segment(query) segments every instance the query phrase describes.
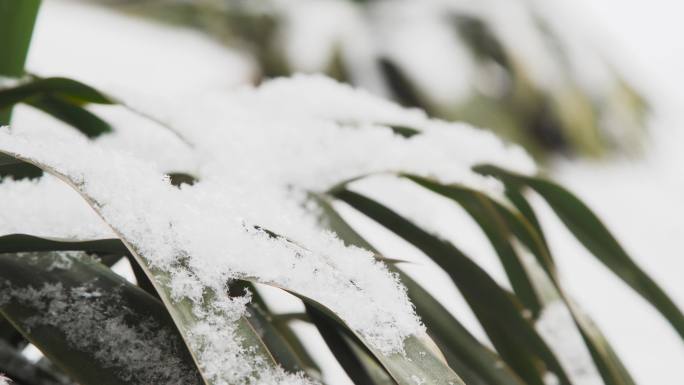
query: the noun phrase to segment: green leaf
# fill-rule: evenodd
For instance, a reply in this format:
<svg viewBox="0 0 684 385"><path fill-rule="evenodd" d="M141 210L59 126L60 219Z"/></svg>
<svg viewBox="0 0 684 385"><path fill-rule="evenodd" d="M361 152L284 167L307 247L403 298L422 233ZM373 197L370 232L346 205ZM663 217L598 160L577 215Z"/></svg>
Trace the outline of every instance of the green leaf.
<svg viewBox="0 0 684 385"><path fill-rule="evenodd" d="M355 385L374 385L381 384L392 385L397 383L390 376L379 361L373 357L372 353L367 349L336 322L324 313L312 306L306 305L306 311L311 322L316 326L324 340L335 357Z"/></svg>
<svg viewBox="0 0 684 385"><path fill-rule="evenodd" d="M503 222L503 226L491 227L485 231L486 222L485 218L478 220L491 242L507 242L512 249L510 242L511 234L515 235L533 254L546 272L547 276L546 280L535 279L531 274L528 278L530 282L535 281L535 287L543 288L549 285L553 287L546 287L544 291L557 293L567 306L590 352L595 363L605 382L610 385L634 384L633 380L601 333L584 313L567 296L562 289L554 266L542 235L536 231L537 227L533 225L522 216L512 212L508 208L496 201L478 192L472 192L476 194L480 194L479 198L487 203L492 210L486 214ZM435 192L460 202L464 200L462 194L471 190L458 186L447 186L419 177L408 177L413 181ZM526 203L523 196L519 194L518 198ZM532 208L528 205L523 207Z"/></svg>
<svg viewBox="0 0 684 385"><path fill-rule="evenodd" d="M74 380L85 385L172 383L180 378L185 383L201 383L197 370L163 305L153 297L121 278L99 263L82 255L77 256L56 252L0 254L0 285L2 289L0 312L53 362L61 368ZM178 370L168 370L168 365L174 365Z"/></svg>
<svg viewBox="0 0 684 385"><path fill-rule="evenodd" d="M252 283L247 281L237 281L230 285L230 296L242 296L248 290L253 300L246 306L247 314L246 319L261 339L274 359L286 370L293 373L304 371L314 378L321 379L321 372L317 365L304 348L300 345L299 341L286 324L280 323L275 321L276 316L270 310Z"/></svg>
<svg viewBox="0 0 684 385"><path fill-rule="evenodd" d="M12 0L0 0L0 53L0 77L18 78L24 75L24 67L38 10L40 6L40 0L24 0L20 1ZM11 108L0 108L0 126L9 124L11 115Z"/></svg>
<svg viewBox="0 0 684 385"><path fill-rule="evenodd" d="M121 240L115 238L111 239L85 240L73 240L57 238L50 238L40 237L24 234L11 234L0 236L0 253L38 252L45 251L81 251L96 254L116 254L122 256L129 255L130 253Z"/></svg>
<svg viewBox="0 0 684 385"><path fill-rule="evenodd" d="M34 78L27 82L23 82L15 87L0 89L0 109L7 108L21 102L28 102L33 99L49 96L69 101L76 105L82 105L87 103L106 104L113 104L114 102L108 97L91 87L85 84L71 79L59 77L54 77L50 78Z"/></svg>
<svg viewBox="0 0 684 385"><path fill-rule="evenodd" d="M482 345L477 339L435 299L424 289L400 269L392 266L387 266L391 271L399 275L401 281L404 285L417 313L425 324L429 334L443 353L448 363L464 380L469 385L485 384L490 385L523 385L522 381L501 359L498 355ZM377 252L368 242L351 227L335 210L325 196L311 196L321 209L322 221L324 226L333 231L345 242Z"/></svg>
<svg viewBox="0 0 684 385"><path fill-rule="evenodd" d="M522 316L523 310L514 297L499 287L491 277L453 245L428 233L381 204L366 197L348 190L337 190L334 196L350 205L415 246L422 251L447 272L459 289L487 333L500 355L523 380L530 384L545 385L542 377L545 371L553 372L562 384L569 385L570 381L555 356L535 330L531 323Z"/></svg>
<svg viewBox="0 0 684 385"><path fill-rule="evenodd" d="M70 125L78 130L89 138L94 138L104 133L112 132L112 128L109 124L83 107L64 98L46 95L48 96L39 96L30 100L28 104Z"/></svg>
<svg viewBox="0 0 684 385"><path fill-rule="evenodd" d="M21 161L0 152L0 183L4 177L10 177L17 180L27 178L36 178L42 176L43 173L41 169L29 163Z"/></svg>
<svg viewBox="0 0 684 385"><path fill-rule="evenodd" d="M454 201L462 207L476 222L490 241L500 259L515 293L525 307L531 311L535 319L539 316L543 303L529 277L522 260L510 242L512 234L506 222L499 214L490 198L478 191L464 187L453 185L447 186L422 177L410 175L403 176L425 188Z"/></svg>
<svg viewBox="0 0 684 385"><path fill-rule="evenodd" d="M49 368L45 367L39 363L34 363L30 361L21 353L21 349L12 346L4 341L0 340L0 373L3 373L17 383L25 385L71 385L71 382L62 378L61 374L53 373Z"/></svg>
<svg viewBox="0 0 684 385"><path fill-rule="evenodd" d="M525 198L520 192L520 191L514 188L505 188L505 194L506 196L520 212L530 223L537 231L538 235L542 237L541 240L544 244L544 246L548 249L546 241L543 237L543 233L541 229L541 226L535 213L533 209L529 203Z"/></svg>
<svg viewBox="0 0 684 385"><path fill-rule="evenodd" d="M439 351L428 336L410 336L404 340L404 352L386 355L374 348L332 311L324 305L308 297L296 292L279 287L301 299L305 304L325 315L328 320L335 323L340 329L348 331L347 335L353 338L359 346L364 346L374 358L378 360L398 385L415 385L416 381L420 380L427 384L444 384L465 385L461 379L443 360Z"/></svg>
<svg viewBox="0 0 684 385"><path fill-rule="evenodd" d="M422 97L416 88L397 64L388 58L380 58L378 61L379 66L386 81L388 86L393 94L393 98L399 103L405 106L414 107L419 106L423 108L427 107L422 101ZM399 130L398 134L402 134Z"/></svg>
<svg viewBox="0 0 684 385"><path fill-rule="evenodd" d="M479 173L492 176L503 181L509 188L518 189L529 187L542 196L566 226L584 246L606 266L649 302L667 319L683 339L684 337L684 315L667 295L631 258L601 221L586 205L570 192L556 184L540 178L526 176L510 172L495 166L485 165L474 168Z"/></svg>
<svg viewBox="0 0 684 385"><path fill-rule="evenodd" d="M536 258L547 274L549 281L570 312L577 327L582 336L596 366L607 385L635 385L634 381L604 336L593 322L564 291L562 287L550 254L550 250L545 242L541 228L532 224L525 216L510 211L505 207L497 202L493 201L502 216L518 238ZM515 196L530 209L530 214L535 218L534 213L522 194L518 191Z"/></svg>

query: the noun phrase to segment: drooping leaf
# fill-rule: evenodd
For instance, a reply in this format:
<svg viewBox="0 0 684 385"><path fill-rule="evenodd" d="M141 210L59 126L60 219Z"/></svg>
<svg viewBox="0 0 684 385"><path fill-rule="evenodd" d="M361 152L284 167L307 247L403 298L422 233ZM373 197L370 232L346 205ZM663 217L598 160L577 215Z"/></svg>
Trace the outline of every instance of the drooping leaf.
<svg viewBox="0 0 684 385"><path fill-rule="evenodd" d="M501 356L516 372L523 380L530 384L544 385L543 376L546 371L553 372L562 384L570 385L570 381L555 356L535 330L531 323L523 317L523 309L514 297L499 287L491 277L453 245L430 234L381 204L364 196L348 190L339 190L334 193L335 197L345 202L415 246L422 251L448 273L461 292L483 327Z"/></svg>
<svg viewBox="0 0 684 385"><path fill-rule="evenodd" d="M518 189L529 187L542 196L566 226L574 235L594 256L656 308L671 324L683 339L684 337L684 315L681 311L653 279L642 270L626 252L612 234L595 214L580 200L574 195L559 185L541 178L525 176L511 172L495 166L485 165L474 168L478 172L485 175L490 175L503 181L509 188Z"/></svg>
<svg viewBox="0 0 684 385"><path fill-rule="evenodd" d="M8 88L0 89L0 110L21 102L27 102L33 99L47 96L51 96L68 100L77 105L82 105L86 103L107 104L111 104L115 103L111 99L95 89L83 83L71 79L59 77L43 78L34 77L30 81L22 82L16 86Z"/></svg>
<svg viewBox="0 0 684 385"><path fill-rule="evenodd" d="M399 275L401 281L405 286L417 313L425 324L430 335L443 353L449 364L464 380L469 385L485 384L490 385L522 385L522 381L501 359L498 355L485 347L474 337L430 294L400 269L392 266L387 266L391 271ZM353 229L336 211L325 196L311 196L321 209L322 225L333 231L345 242L377 252L374 247Z"/></svg>
<svg viewBox="0 0 684 385"><path fill-rule="evenodd" d="M633 385L634 382L600 331L591 321L564 292L560 283L548 249L541 235L535 230L542 228L533 226L524 216L517 215L500 203L480 193L473 192L492 209L496 211L487 213L490 218L497 218L504 225L485 230L487 218L481 218L478 222L492 243L508 243L512 249L511 238L513 234L531 251L547 274L547 280L535 279L533 274L527 277L536 287L553 286L544 290L556 292L565 303L577 326L604 381L610 385ZM470 204L463 201L463 196L469 189L452 185L446 186L423 178L412 176L410 179L431 190L463 204ZM519 199L525 199L520 194ZM501 248L496 248L499 253ZM474 216L479 214L474 212Z"/></svg>
<svg viewBox="0 0 684 385"><path fill-rule="evenodd" d="M355 385L391 385L396 384L377 359L373 358L372 353L358 343L356 339L343 329L333 320L324 313L312 306L306 305L306 311L311 322L316 326L324 340L335 357Z"/></svg>
<svg viewBox="0 0 684 385"><path fill-rule="evenodd" d="M499 214L491 200L484 193L468 188L454 185L446 186L419 176L405 175L405 177L425 188L454 201L462 207L476 222L490 241L500 259L515 293L525 307L531 311L536 320L543 305L541 299L529 277L523 262L510 241L512 234L505 220Z"/></svg>
<svg viewBox="0 0 684 385"><path fill-rule="evenodd" d="M340 329L348 331L347 335L352 337L359 346L365 346L372 356L380 362L387 372L398 385L412 385L418 382L429 384L452 383L456 385L465 385L462 380L446 363L438 350L428 336L410 336L404 340L404 352L385 354L379 351L365 341L363 337L350 328L343 320L327 307L311 298L295 292L281 288L301 299L304 303L318 311L330 321L335 323Z"/></svg>
<svg viewBox="0 0 684 385"><path fill-rule="evenodd" d="M31 99L28 104L66 123L75 128L88 137L93 138L105 133L111 132L112 128L108 123L83 107L66 99L55 96L48 95L46 96L39 96Z"/></svg>
<svg viewBox="0 0 684 385"><path fill-rule="evenodd" d="M243 296L248 290L252 299L246 308L247 314L245 318L260 337L269 352L283 368L293 373L304 371L313 378L321 379L320 369L303 347L299 345L297 339L286 324L274 322L275 315L270 310L252 283L245 281L235 281L230 287L231 296ZM297 340L297 344L292 343Z"/></svg>

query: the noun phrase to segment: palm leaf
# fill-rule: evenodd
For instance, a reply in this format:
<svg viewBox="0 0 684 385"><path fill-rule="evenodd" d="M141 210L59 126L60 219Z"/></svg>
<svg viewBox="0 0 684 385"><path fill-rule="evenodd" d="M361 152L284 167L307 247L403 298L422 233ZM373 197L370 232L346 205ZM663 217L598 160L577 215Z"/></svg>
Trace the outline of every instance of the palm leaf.
<svg viewBox="0 0 684 385"><path fill-rule="evenodd" d="M556 292L564 302L571 314L600 373L607 385L634 385L633 380L601 332L567 295L562 289L548 250L542 236L536 230L535 226L526 220L524 216L517 215L500 203L479 193L463 187L451 185L446 186L424 178L409 176L410 179L436 193L456 201L463 205L469 203L462 198L464 194L475 194L493 210L488 213L487 217L496 219L500 222L497 228L487 227L487 223L485 218L476 219L492 243L508 243L510 248L514 248L511 242L513 233L530 250L547 273L547 280L534 279L533 274L523 279L535 280L534 285L538 287L548 286L549 281L554 287L548 287L544 290ZM479 213L468 210L475 217Z"/></svg>
<svg viewBox="0 0 684 385"><path fill-rule="evenodd" d="M666 318L683 339L684 337L684 315L656 282L647 275L631 258L597 216L581 201L571 193L557 184L540 178L525 176L507 171L498 167L485 165L476 167L475 170L485 175L490 175L501 180L511 189L520 189L524 187L529 187L543 197L566 226L583 245L600 261L650 303Z"/></svg>
<svg viewBox="0 0 684 385"><path fill-rule="evenodd" d="M485 384L492 385L522 385L522 381L501 359L498 355L485 347L429 293L413 280L399 268L389 266L390 270L399 275L401 281L404 285L418 313L428 329L429 334L444 354L449 364L464 380L469 385ZM323 226L332 230L348 243L377 252L373 246L369 243L345 221L333 207L331 203L331 198L319 195L310 196L321 209L321 221Z"/></svg>
<svg viewBox="0 0 684 385"><path fill-rule="evenodd" d="M499 287L490 276L454 246L428 233L381 204L364 196L348 190L339 190L334 193L335 197L345 202L415 246L433 260L448 273L463 295L487 333L500 355L516 372L522 379L531 384L544 385L543 376L546 371L553 372L563 384L570 384L570 380L554 355L529 322L522 316L523 308L514 297Z"/></svg>

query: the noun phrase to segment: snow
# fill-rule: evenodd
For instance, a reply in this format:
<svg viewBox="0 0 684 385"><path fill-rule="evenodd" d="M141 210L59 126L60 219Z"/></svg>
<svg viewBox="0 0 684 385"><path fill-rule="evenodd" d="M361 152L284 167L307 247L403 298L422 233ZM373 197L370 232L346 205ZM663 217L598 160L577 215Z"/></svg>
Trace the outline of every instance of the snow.
<svg viewBox="0 0 684 385"><path fill-rule="evenodd" d="M391 171L405 171L500 192L498 184L469 170L473 164L488 161L515 167L521 172L534 172L534 163L519 148L505 145L491 134L463 125L435 121L414 110L407 111L363 92L319 76L272 80L257 89L244 88L233 92L210 93L168 108L171 124L191 141L200 183L178 189L170 185L157 163L134 156L130 149L114 150L111 141L92 143L74 131L18 125L0 130L1 149L51 167L60 179L65 179L87 199L99 215L143 256L148 264L171 275L167 285L175 302L190 300L199 322L189 330L191 346L198 350L200 363L210 378L232 382L246 380L255 369L266 365L242 350L234 337L236 321L242 315L245 302L223 294L230 279L248 277L305 295L332 309L377 350L387 354L403 351L404 338L425 333L401 285L368 251L346 246L332 234L317 229L316 217L304 200L308 191L322 192L346 180L360 176ZM383 122L391 122L420 130L422 134L407 138L394 134ZM8 191L24 186L36 193L55 181L49 182L10 182ZM33 204L18 194L10 204L20 207ZM282 235L287 239L273 239L256 225ZM368 311L359 311L358 303L364 303ZM133 119L125 123L133 127L139 120Z"/></svg>
<svg viewBox="0 0 684 385"><path fill-rule="evenodd" d="M272 81L255 90L247 88L227 93L212 93L170 108L173 126L192 142L200 183L179 189L170 185L157 164L133 155L128 149L115 150L98 142L92 143L74 131L28 127L21 124L0 131L1 149L48 166L79 191L114 231L130 243L149 265L171 274L168 286L174 301L190 300L199 322L189 330L191 346L198 350L200 363L210 378L223 381L246 381L254 369L262 369L265 364L241 349L234 336L236 323L248 298L236 299L225 296L225 285L232 279L245 277L303 294L332 309L376 349L386 354L402 351L404 338L425 333L401 285L368 251L345 246L334 235L317 229L316 217L304 200L308 191L324 191L345 180L374 173L401 170L490 190L497 184L468 170L475 162L492 161L529 173L535 166L519 148L505 145L489 133L462 125L430 120L417 111L405 111L391 104L325 78L302 76ZM374 120L412 126L423 133L405 139ZM287 239L273 239L256 225L282 235ZM25 182L37 191L47 184ZM358 303L363 303L368 311L359 311ZM21 196L11 203L21 207Z"/></svg>
<svg viewBox="0 0 684 385"><path fill-rule="evenodd" d="M0 385L10 385L11 383L11 381L3 375L0 372Z"/></svg>

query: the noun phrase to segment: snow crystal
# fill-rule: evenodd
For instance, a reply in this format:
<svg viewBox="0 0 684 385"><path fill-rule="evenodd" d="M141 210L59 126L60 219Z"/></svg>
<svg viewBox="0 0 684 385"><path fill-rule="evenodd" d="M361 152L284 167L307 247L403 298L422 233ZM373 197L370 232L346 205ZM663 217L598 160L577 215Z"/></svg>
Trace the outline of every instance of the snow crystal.
<svg viewBox="0 0 684 385"><path fill-rule="evenodd" d="M557 301L545 306L535 326L537 330L557 355L573 384L584 385L599 385L604 383L579 332L568 309L563 302ZM558 378L552 373L547 373L544 379L547 385L558 385Z"/></svg>
<svg viewBox="0 0 684 385"><path fill-rule="evenodd" d="M214 93L182 100L167 109L172 125L190 141L198 161L196 185L174 188L153 161L116 148L115 140L105 145L59 130L45 130L38 127L14 127L0 130L0 149L45 164L79 191L112 229L123 237L152 267L169 275L166 285L176 303L191 303L196 322L185 331L204 371L216 383L306 383L301 375L286 374L281 368L271 369L239 336L239 321L249 297L231 298L225 292L231 279L249 278L307 296L330 308L375 349L385 354L402 352L405 338L426 333L400 283L369 251L344 245L334 234L321 230L306 200L308 191L322 192L345 180L375 173L405 171L482 189L492 189L492 180L474 174L469 167L480 162L495 163L525 173L534 172L534 164L520 148L505 145L491 134L468 126L431 120L418 110L407 110L325 78L300 76L290 80L277 79L255 90L247 88L231 93ZM388 125L408 126L421 132L407 139L395 134Z"/></svg>

